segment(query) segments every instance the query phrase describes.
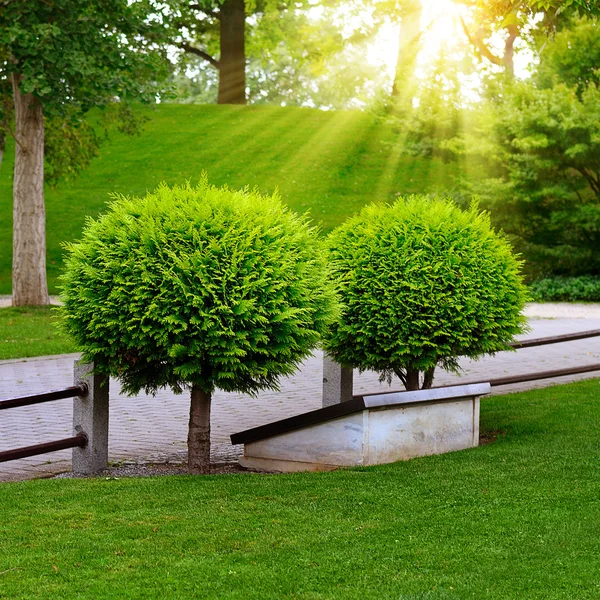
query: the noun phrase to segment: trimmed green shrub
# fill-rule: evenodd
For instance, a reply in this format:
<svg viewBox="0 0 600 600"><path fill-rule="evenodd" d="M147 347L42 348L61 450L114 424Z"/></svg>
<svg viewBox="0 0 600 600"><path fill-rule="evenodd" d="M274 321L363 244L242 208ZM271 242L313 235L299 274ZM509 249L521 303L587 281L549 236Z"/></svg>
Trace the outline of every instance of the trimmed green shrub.
<svg viewBox="0 0 600 600"><path fill-rule="evenodd" d="M527 292L520 275L521 262L515 258L507 241L492 230L488 216L473 206L467 211L460 210L449 200L433 200L427 197L400 198L392 205L370 205L333 232L329 238L330 258L343 305L341 318L329 331L325 344L326 351L342 366L379 371L383 380L397 374L407 389L431 388L435 366L457 371L459 355L475 358L507 349L514 335L523 331L526 323L521 311L527 299Z"/></svg>
<svg viewBox="0 0 600 600"><path fill-rule="evenodd" d="M528 285L533 300L539 302L559 301L572 302L596 302L600 301L600 277L586 276L581 276L577 277L552 277L534 281Z"/></svg>
<svg viewBox="0 0 600 600"><path fill-rule="evenodd" d="M320 339L321 334L336 314L335 292L330 282L325 250L307 221L284 208L276 196L264 197L253 191L236 191L210 186L204 177L197 187L160 187L142 199L116 196L108 212L96 220L89 219L81 241L69 245L62 280L63 321L65 329L77 340L85 359L94 363L96 371L119 378L125 391L133 395L142 389L150 393L167 386L177 392L191 387L192 399L188 444L191 472L207 471L210 446L209 428L210 398L215 388L252 394L259 390L276 387L278 378L292 373ZM198 438L203 449L197 450Z"/></svg>

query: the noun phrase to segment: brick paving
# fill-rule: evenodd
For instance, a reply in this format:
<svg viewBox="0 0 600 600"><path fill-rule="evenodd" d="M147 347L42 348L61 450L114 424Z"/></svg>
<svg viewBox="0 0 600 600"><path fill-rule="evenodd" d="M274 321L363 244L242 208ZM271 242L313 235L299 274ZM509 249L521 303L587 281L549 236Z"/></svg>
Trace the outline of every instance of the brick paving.
<svg viewBox="0 0 600 600"><path fill-rule="evenodd" d="M121 395L118 383L111 380L109 440L109 460L113 462L184 462L186 457L186 443L189 402L187 395L178 396L163 390L155 397L142 395L132 398ZM321 404L322 354L317 352L303 364L296 376L282 380L280 392L263 392L256 399L244 395L217 391L214 396L212 414L212 454L214 463L235 460L241 452L241 446L230 446L229 435L238 431L319 408ZM578 341L501 353L477 362L462 360L463 377L441 372L436 375L435 386L470 380L483 380L510 375L600 362L600 337ZM0 412L0 451L71 436L72 400L66 399L45 404L8 410ZM77 354L0 362L0 399L70 386L73 382L73 367ZM560 318L530 318L531 331L524 338L541 337L600 328L600 305L583 305L581 312L573 311L579 318L563 317L564 309L542 312L530 310L529 314L558 314ZM70 470L71 449L54 453L0 464L0 481L14 481L47 476ZM355 374L354 394L361 394L401 388L400 382L393 382L391 388L378 382L376 373ZM494 389L495 394L524 390L597 376L590 374L520 384Z"/></svg>

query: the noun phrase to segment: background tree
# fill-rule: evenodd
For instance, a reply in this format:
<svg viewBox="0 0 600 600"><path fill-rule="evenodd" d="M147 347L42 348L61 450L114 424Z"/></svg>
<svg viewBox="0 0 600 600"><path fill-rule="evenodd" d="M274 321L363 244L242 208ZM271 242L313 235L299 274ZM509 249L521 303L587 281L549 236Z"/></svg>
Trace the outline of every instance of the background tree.
<svg viewBox="0 0 600 600"><path fill-rule="evenodd" d="M473 187L493 213L495 222L511 235L513 242L528 260L528 275L532 277L555 275L600 274L600 104L599 73L594 67L600 63L600 49L597 19L575 18L568 27L564 26L540 53L540 63L531 78L504 90L501 100L489 103L480 116L477 134L466 138L463 149L467 156L479 156L495 167L495 177ZM582 53L586 54L585 61L572 60Z"/></svg>
<svg viewBox="0 0 600 600"><path fill-rule="evenodd" d="M202 0L195 2L183 0L180 5L175 16L176 24L181 35L176 41L177 46L186 52L206 61L218 71L218 104L246 104L246 83L245 76L246 62L245 45L246 23L246 6L244 0Z"/></svg>
<svg viewBox="0 0 600 600"><path fill-rule="evenodd" d="M461 20L463 30L477 56L502 69L508 80L514 80L514 63L515 53L521 37L525 43L531 43L530 30L537 18L537 29L547 35L573 16L594 15L600 14L597 3L583 0L456 0L470 9L470 21ZM491 42L493 34L501 34L502 39L501 48L495 48Z"/></svg>
<svg viewBox="0 0 600 600"><path fill-rule="evenodd" d="M46 279L45 250L44 167L45 121L56 118L74 135L78 135L77 127L80 117L94 107L133 100L152 102L160 90L159 81L166 76L166 59L158 44L161 29L157 12L150 18L151 5L144 0L130 2L124 0L36 0L27 3L11 2L0 4L0 80L3 85L2 128L15 138L16 153L13 192L13 305L43 305L49 302ZM7 97L12 97L14 128L7 107ZM84 133L85 141L93 142L92 138Z"/></svg>
<svg viewBox="0 0 600 600"><path fill-rule="evenodd" d="M342 303L342 315L327 334L324 347L335 360L346 367L378 371L383 379L396 375L409 391L432 386L436 365L457 372L459 356L477 357L508 349L507 343L524 328L525 320L520 313L528 296L519 274L520 263L512 254L509 244L491 229L488 217L473 206L467 211L461 211L449 201L436 201L427 197L412 197L406 199L400 198L392 206L370 205L329 235L330 258Z"/></svg>
<svg viewBox="0 0 600 600"><path fill-rule="evenodd" d="M399 6L400 17L399 46L393 83L391 91L392 107L397 114L409 114L412 110L412 103L416 86L416 69L419 52L421 48L423 31L421 23L422 13L422 5L421 0L408 0Z"/></svg>
<svg viewBox="0 0 600 600"><path fill-rule="evenodd" d="M141 388L150 393L167 386L177 392L192 388L188 442L188 461L190 473L208 472L210 460L210 399L215 388L252 394L262 389L275 388L279 377L293 373L301 361L307 357L336 313L335 292L330 282L325 250L306 221L283 208L277 197L261 197L258 193L214 188L204 180L195 188L162 186L144 198L116 198L105 216L89 221L81 242L69 245L62 292L64 325L77 341L86 360L93 361L96 371L120 378L125 391L135 395Z"/></svg>
<svg viewBox="0 0 600 600"><path fill-rule="evenodd" d="M483 184L486 204L494 213L495 221L511 234L516 245L530 261L530 275L539 276L551 274L600 274L600 89L592 83L579 95L576 89L560 84L541 90L523 82L515 87L494 116L488 130L494 141L483 153L495 160L499 170L498 177Z"/></svg>
<svg viewBox="0 0 600 600"><path fill-rule="evenodd" d="M479 195L483 206L491 211L493 222L509 234L512 242L527 260L527 276L533 278L548 275L599 274L600 264L597 259L600 239L599 199L600 157L598 143L600 116L598 101L600 50L597 18L563 13L552 36L547 38L546 24L539 23L539 35L530 35L528 42L537 59L530 67L530 78L508 83L504 78L484 77L480 100L469 102L456 93L458 81L452 82L453 65L445 64L428 80L420 83L424 90L419 92L422 103L410 119L402 123L403 151L411 154L459 161L473 172L479 168L480 176L463 178L459 185L448 191L468 203L473 194Z"/></svg>
<svg viewBox="0 0 600 600"><path fill-rule="evenodd" d="M246 99L249 104L269 104L305 106L324 108L361 108L372 104L388 85L386 73L369 62L367 49L369 28L363 29L359 19L341 23L335 9L325 8L318 18L308 11L297 9L265 13L246 32ZM179 71L175 77L178 93L173 102L209 103L218 101L219 75L207 62L188 54L181 56L178 62ZM360 15L359 7L352 5L351 15Z"/></svg>
<svg viewBox="0 0 600 600"><path fill-rule="evenodd" d="M237 3L234 11L229 8L230 0L223 3L216 0L212 4L182 2L175 21L181 33L174 43L185 52L178 58L179 74L176 79L180 89L189 98L198 102L215 101L220 104L237 104L273 102L298 105L307 104L312 106L339 107L352 100L352 91L356 95L357 87L368 87L365 82L373 78L373 67L366 75L364 49L361 54L353 51L373 32L359 21L365 15L364 3L348 1L341 5L337 2L322 2L318 6L308 1L264 0ZM237 26L223 26L235 20Z"/></svg>

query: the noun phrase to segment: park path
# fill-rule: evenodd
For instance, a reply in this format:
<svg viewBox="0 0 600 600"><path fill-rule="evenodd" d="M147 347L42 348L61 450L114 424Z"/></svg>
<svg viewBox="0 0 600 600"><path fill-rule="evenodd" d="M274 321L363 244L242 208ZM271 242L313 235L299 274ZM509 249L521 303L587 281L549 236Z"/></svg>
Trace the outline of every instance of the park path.
<svg viewBox="0 0 600 600"><path fill-rule="evenodd" d="M156 397L141 395L132 398L121 395L118 383L111 380L109 461L140 463L185 462L189 401L187 395L175 395L169 391L160 391ZM296 375L282 380L280 392L263 392L256 399L244 395L217 391L213 401L212 424L212 453L214 462L226 462L237 459L243 448L230 445L229 437L232 433L319 408L321 404L322 354L316 351L302 366ZM462 360L463 381L483 380L521 373L541 371L600 362L600 337L503 353L477 361ZM0 412L0 451L71 436L72 400L66 399L45 404L8 410ZM73 384L73 366L78 354L20 360L0 361L0 398L29 394L68 386ZM530 319L531 331L521 338L543 337L600 328L600 305L530 305L525 312ZM70 449L59 452L0 464L0 481L14 481L47 476L71 470ZM355 374L354 394L361 394L389 390L388 385L379 383L376 373ZM512 385L493 391L499 393L536 388L600 375L593 373L584 375ZM441 371L436 377L435 385L459 383L461 378ZM392 389L401 389L399 382L392 382Z"/></svg>

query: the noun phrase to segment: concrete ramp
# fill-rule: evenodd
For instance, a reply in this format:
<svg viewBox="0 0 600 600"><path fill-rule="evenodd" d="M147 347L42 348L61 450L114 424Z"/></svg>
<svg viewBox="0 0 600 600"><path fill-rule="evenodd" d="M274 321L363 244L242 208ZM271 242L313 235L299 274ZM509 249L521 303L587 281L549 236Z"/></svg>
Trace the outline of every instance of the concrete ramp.
<svg viewBox="0 0 600 600"><path fill-rule="evenodd" d="M479 442L479 398L490 392L490 384L484 383L406 392L393 392L353 397L352 400L244 431L231 436L232 444L244 444L244 453L239 462L245 467L284 472L329 470L341 467L383 464L424 456L460 450L477 446Z"/></svg>

